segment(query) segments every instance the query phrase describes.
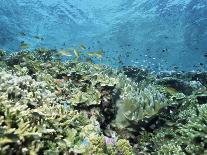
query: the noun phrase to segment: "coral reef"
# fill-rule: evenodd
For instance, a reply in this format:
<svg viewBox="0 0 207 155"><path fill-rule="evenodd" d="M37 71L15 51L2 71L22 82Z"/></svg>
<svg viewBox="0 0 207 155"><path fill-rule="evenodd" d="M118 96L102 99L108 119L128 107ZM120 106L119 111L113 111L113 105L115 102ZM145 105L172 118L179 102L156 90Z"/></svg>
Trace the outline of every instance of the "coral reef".
<svg viewBox="0 0 207 155"><path fill-rule="evenodd" d="M121 69L112 69L104 65L83 61L85 59L70 59L66 61L61 61L61 57L56 50L40 48L33 51L21 51L10 55L6 51L0 50L0 154L69 154L112 154L116 155L151 154L205 154L207 146L206 135L207 104L206 97L207 91L205 86L205 82L181 76L167 75L153 75L141 69L128 67Z"/></svg>

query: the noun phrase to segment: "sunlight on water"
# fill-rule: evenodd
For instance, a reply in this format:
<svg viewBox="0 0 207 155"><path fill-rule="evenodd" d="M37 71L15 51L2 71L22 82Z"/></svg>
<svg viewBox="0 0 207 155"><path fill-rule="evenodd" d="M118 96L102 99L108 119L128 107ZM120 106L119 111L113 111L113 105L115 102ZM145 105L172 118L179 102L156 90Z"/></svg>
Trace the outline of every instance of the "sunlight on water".
<svg viewBox="0 0 207 155"><path fill-rule="evenodd" d="M201 0L56 0L1 0L0 5L0 154L52 154L56 155L63 154L91 155L100 154L106 155L167 154L183 155L188 154L197 154L202 155L207 154L207 131L207 33L207 0Z"/></svg>

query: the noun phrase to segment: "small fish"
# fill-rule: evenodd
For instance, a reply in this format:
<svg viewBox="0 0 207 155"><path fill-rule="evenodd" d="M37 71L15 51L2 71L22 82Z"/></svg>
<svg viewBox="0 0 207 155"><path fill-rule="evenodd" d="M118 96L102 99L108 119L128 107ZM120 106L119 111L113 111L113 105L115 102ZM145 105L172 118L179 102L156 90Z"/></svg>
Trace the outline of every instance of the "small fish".
<svg viewBox="0 0 207 155"><path fill-rule="evenodd" d="M67 56L68 57L72 56L69 52L64 50L61 50L57 53L62 56Z"/></svg>
<svg viewBox="0 0 207 155"><path fill-rule="evenodd" d="M169 50L166 48L161 51L163 52L167 52Z"/></svg>
<svg viewBox="0 0 207 155"><path fill-rule="evenodd" d="M91 58L86 58L86 62L88 62L90 64L94 64L94 63Z"/></svg>
<svg viewBox="0 0 207 155"><path fill-rule="evenodd" d="M172 87L165 87L164 89L166 93L170 93L169 94L173 95L179 92L174 88Z"/></svg>
<svg viewBox="0 0 207 155"><path fill-rule="evenodd" d="M194 68L198 68L200 66L196 65L193 65Z"/></svg>
<svg viewBox="0 0 207 155"><path fill-rule="evenodd" d="M86 50L86 46L82 44L80 46L82 50Z"/></svg>
<svg viewBox="0 0 207 155"><path fill-rule="evenodd" d="M95 52L87 52L87 55L91 57L97 56L95 57L102 58L103 56L103 51L99 51Z"/></svg>
<svg viewBox="0 0 207 155"><path fill-rule="evenodd" d="M44 40L44 38L39 36L33 36L33 38L40 40Z"/></svg>
<svg viewBox="0 0 207 155"><path fill-rule="evenodd" d="M66 49L68 50L66 51L73 52L74 48L71 47Z"/></svg>
<svg viewBox="0 0 207 155"><path fill-rule="evenodd" d="M78 50L74 49L73 51L76 57L77 60L80 56L80 52Z"/></svg>
<svg viewBox="0 0 207 155"><path fill-rule="evenodd" d="M118 61L119 64L123 64L123 61L121 60Z"/></svg>
<svg viewBox="0 0 207 155"><path fill-rule="evenodd" d="M28 44L23 41L22 41L20 45L20 48L24 49L29 48L29 44Z"/></svg>
<svg viewBox="0 0 207 155"><path fill-rule="evenodd" d="M173 66L173 70L174 68L175 70L179 68L178 66Z"/></svg>
<svg viewBox="0 0 207 155"><path fill-rule="evenodd" d="M94 56L94 53L92 52L87 52L87 56L88 55L92 57Z"/></svg>
<svg viewBox="0 0 207 155"><path fill-rule="evenodd" d="M203 63L199 63L200 67L201 66L205 65Z"/></svg>
<svg viewBox="0 0 207 155"><path fill-rule="evenodd" d="M26 34L27 33L23 32L18 33L23 36L26 36Z"/></svg>

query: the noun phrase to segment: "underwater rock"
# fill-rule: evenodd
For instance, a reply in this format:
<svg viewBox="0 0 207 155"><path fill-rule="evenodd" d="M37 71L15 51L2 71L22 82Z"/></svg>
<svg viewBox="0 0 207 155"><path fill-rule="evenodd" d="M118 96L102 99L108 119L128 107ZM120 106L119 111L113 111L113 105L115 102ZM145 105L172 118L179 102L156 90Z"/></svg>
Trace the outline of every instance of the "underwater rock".
<svg viewBox="0 0 207 155"><path fill-rule="evenodd" d="M189 85L195 90L206 90L205 86L200 83L202 82L198 81L189 81Z"/></svg>
<svg viewBox="0 0 207 155"><path fill-rule="evenodd" d="M101 95L100 111L103 116L103 118L101 118L101 128L104 130L107 126L107 125L111 123L111 121L115 119L117 111L116 102L119 98L120 92L117 88L116 90L114 85L114 87L102 86L101 92L102 96Z"/></svg>
<svg viewBox="0 0 207 155"><path fill-rule="evenodd" d="M183 80L172 77L165 77L161 79L158 79L156 82L156 83L163 86L170 87L175 89L179 92L181 92L185 94L186 95L191 95L194 89L193 89L189 83Z"/></svg>
<svg viewBox="0 0 207 155"><path fill-rule="evenodd" d="M185 99L187 97L182 93L177 93L173 95L172 94L171 99L178 101Z"/></svg>
<svg viewBox="0 0 207 155"><path fill-rule="evenodd" d="M161 71L157 74L157 78L171 77L178 78L183 78L183 77L185 73L180 71L181 72L175 71Z"/></svg>
<svg viewBox="0 0 207 155"><path fill-rule="evenodd" d="M35 58L40 60L44 62L51 61L55 58L56 58L56 55L55 54L57 51L53 49L42 48L38 48L34 50L35 52Z"/></svg>
<svg viewBox="0 0 207 155"><path fill-rule="evenodd" d="M126 73L127 77L131 78L136 82L138 82L148 79L149 77L150 76L148 71L147 70L136 67L130 66L124 66L122 69L125 75Z"/></svg>
<svg viewBox="0 0 207 155"><path fill-rule="evenodd" d="M207 72L188 72L187 74L186 72L186 77L190 79L191 80L200 81L202 85L207 86Z"/></svg>
<svg viewBox="0 0 207 155"><path fill-rule="evenodd" d="M182 72L174 71L171 71L167 72L160 72L157 76L157 78L161 79L167 77L171 77L172 79L172 77L183 80L188 81L199 81L202 85L206 86L207 84L207 72Z"/></svg>
<svg viewBox="0 0 207 155"><path fill-rule="evenodd" d="M4 55L5 57L6 53L4 50L0 49L0 61L4 60Z"/></svg>
<svg viewBox="0 0 207 155"><path fill-rule="evenodd" d="M196 97L197 99L199 104L207 104L207 94L200 94L202 95L197 95Z"/></svg>

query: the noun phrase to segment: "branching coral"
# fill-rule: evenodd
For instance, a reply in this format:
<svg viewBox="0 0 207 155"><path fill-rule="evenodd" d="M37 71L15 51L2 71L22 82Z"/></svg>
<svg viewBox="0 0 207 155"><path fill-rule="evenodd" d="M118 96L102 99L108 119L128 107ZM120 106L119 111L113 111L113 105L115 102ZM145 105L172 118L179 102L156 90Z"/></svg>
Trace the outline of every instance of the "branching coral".
<svg viewBox="0 0 207 155"><path fill-rule="evenodd" d="M65 62L61 62L56 50L45 49L43 47L32 52L28 51L23 51L10 55L0 52L0 154L94 154L121 154L125 155L142 154L206 154L206 148L207 144L206 137L207 114L206 101L206 88L200 83L191 81L187 82L192 87L193 91L190 95L181 93L175 89L167 86L158 85L155 81L156 77L138 69L134 68L127 70L134 73L132 79L128 78L123 72L101 65L77 61L73 62L69 61Z"/></svg>
<svg viewBox="0 0 207 155"><path fill-rule="evenodd" d="M150 85L149 85L145 88L139 88L139 90L138 90L131 88L126 88L124 89L125 91L129 89L131 90L129 94L128 95L123 95L121 99L120 98L119 103L117 103L119 108L116 119L116 125L122 128L129 127L134 128L135 131L136 130L143 127L143 123L145 124L149 123L151 119L158 115L161 109L168 105L166 97L155 88L157 87ZM126 94L126 92L123 92L123 94ZM134 130L133 129L129 129L132 130Z"/></svg>
<svg viewBox="0 0 207 155"><path fill-rule="evenodd" d="M158 130L155 130L155 132L150 134L148 133L144 133L142 137L141 135L140 146L141 146L140 150L145 150L145 153L149 152L150 153L155 152L159 154L206 154L206 130L207 124L206 120L207 115L206 110L207 106L205 105L196 105L197 103L195 99L194 101L194 96L191 96L189 101L185 103L184 107L180 111L176 118L173 122L174 122Z"/></svg>
<svg viewBox="0 0 207 155"><path fill-rule="evenodd" d="M8 64L8 68L0 72L0 123L1 130L0 135L1 154L11 153L24 154L40 154L42 153L49 154L53 153L58 154L67 152L70 153L95 154L106 154L107 152L102 129L100 127L106 125L113 119L115 106L116 94L115 87L118 79L109 77L106 70L99 66L93 67L88 64L79 62L73 63L64 63L56 61L50 63L51 55L46 56L49 50L38 49L36 53L22 52L6 57L4 61ZM100 75L95 72L100 70ZM40 53L39 57L35 56ZM93 114L95 110L96 115ZM14 62L9 62L14 60Z"/></svg>

